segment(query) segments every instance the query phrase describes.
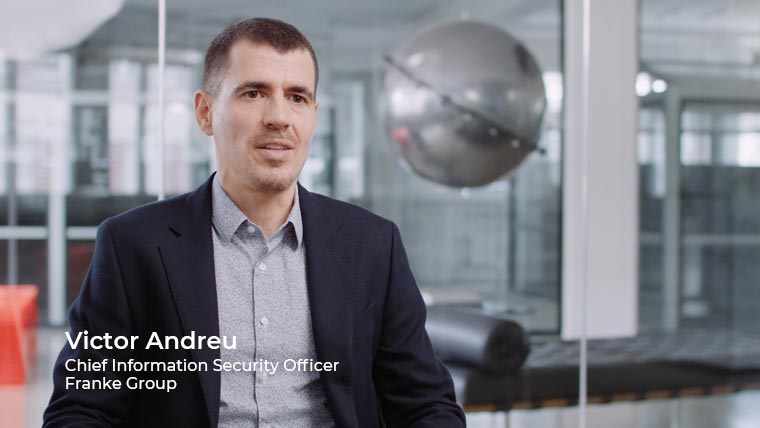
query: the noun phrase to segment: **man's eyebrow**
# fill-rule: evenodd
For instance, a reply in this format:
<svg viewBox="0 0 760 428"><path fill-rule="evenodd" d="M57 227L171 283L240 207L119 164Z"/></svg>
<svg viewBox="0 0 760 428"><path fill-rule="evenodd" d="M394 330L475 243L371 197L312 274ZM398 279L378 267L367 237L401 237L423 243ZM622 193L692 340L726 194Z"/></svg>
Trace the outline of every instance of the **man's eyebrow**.
<svg viewBox="0 0 760 428"><path fill-rule="evenodd" d="M246 90L271 90L272 85L266 82L260 81L247 81L240 84L234 89L233 93L237 93ZM294 85L286 88L286 92L295 93L299 94L307 98L311 101L315 98L312 92L308 87L300 85Z"/></svg>
<svg viewBox="0 0 760 428"><path fill-rule="evenodd" d="M261 81L247 81L240 84L234 89L233 93L237 93L241 91L246 89L250 90L252 89L256 90L267 89L271 89L271 84Z"/></svg>

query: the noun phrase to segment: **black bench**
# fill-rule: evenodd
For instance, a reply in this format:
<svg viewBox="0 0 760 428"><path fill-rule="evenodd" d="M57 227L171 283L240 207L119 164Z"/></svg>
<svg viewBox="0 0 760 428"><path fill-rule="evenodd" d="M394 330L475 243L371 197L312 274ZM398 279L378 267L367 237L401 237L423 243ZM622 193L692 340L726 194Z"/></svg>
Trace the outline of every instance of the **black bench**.
<svg viewBox="0 0 760 428"><path fill-rule="evenodd" d="M632 338L588 340L588 403L599 403L715 394L751 389L760 389L760 335L724 330L690 330L673 333L643 334ZM468 411L496 411L517 408L536 408L554 406L571 406L577 404L579 373L579 342L534 338L530 345L530 351L523 364L499 372L468 363L460 358L456 362L449 358L452 342L441 344L441 338L457 319L450 311L431 310L428 325L434 347L443 351L439 355L452 374L458 400ZM473 333L488 336L483 331ZM511 352L522 352L518 347Z"/></svg>

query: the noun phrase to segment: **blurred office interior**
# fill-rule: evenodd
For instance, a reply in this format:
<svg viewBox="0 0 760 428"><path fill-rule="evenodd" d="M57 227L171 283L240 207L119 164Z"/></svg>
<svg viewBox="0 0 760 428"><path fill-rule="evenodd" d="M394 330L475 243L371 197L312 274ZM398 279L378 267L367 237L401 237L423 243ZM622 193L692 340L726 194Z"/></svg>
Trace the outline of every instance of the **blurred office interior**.
<svg viewBox="0 0 760 428"><path fill-rule="evenodd" d="M760 97L760 2L753 0L591 0L588 93L583 93L583 0L282 1L166 0L166 55L163 166L158 155L158 1L118 0L71 46L26 46L36 32L4 40L0 57L0 283L36 285L38 319L36 355L25 386L0 386L0 414L16 413L20 426L38 426L51 389L50 367L63 342L67 308L76 297L92 256L96 229L103 219L158 198L160 173L167 196L192 191L214 171L213 142L196 128L192 98L201 81L203 54L211 39L229 23L253 16L276 17L297 26L312 42L320 62L319 125L300 181L310 190L366 207L398 224L418 284L430 306L463 306L494 317L517 321L530 335L532 344L579 339L580 317L587 316L587 333L592 340L656 337L692 332L709 333L710 343L691 343L698 350L720 343L718 359L749 362L740 367L745 372L760 373L760 324L757 320L760 299ZM538 151L510 174L483 187L451 188L416 176L397 159L382 121L383 59L425 27L454 20L487 22L509 32L526 46L541 66L547 102ZM760 419L760 379L738 388L729 375L722 391L706 384L700 393L590 401L588 427L751 427ZM467 406L469 426L577 427L577 398L562 405L527 409L500 405ZM25 19L32 30L60 24L56 16L34 14L10 0L2 0L2 21ZM588 158L580 145L584 117L588 119ZM588 206L582 206L583 178L589 178ZM586 218L587 237L578 233Z"/></svg>

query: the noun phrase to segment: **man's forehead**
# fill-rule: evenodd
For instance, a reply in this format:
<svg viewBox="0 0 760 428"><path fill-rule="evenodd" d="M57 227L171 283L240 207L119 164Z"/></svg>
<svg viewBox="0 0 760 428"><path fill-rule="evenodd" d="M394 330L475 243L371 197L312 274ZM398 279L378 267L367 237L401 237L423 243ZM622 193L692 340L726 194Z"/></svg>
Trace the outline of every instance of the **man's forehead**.
<svg viewBox="0 0 760 428"><path fill-rule="evenodd" d="M301 85L308 85L309 89L313 90L316 83L316 72L313 60L307 48L299 47L286 51L281 51L269 45L240 39L231 46L229 54L227 71L229 72L231 68L243 75L236 78L260 80L269 77L305 80L291 83ZM248 75L252 73L269 75L252 76Z"/></svg>

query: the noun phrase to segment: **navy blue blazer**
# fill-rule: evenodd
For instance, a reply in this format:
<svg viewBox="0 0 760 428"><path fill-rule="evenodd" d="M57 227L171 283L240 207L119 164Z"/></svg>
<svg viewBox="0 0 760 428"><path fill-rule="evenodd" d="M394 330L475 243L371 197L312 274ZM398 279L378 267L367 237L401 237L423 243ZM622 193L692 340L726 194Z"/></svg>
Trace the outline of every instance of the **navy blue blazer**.
<svg viewBox="0 0 760 428"><path fill-rule="evenodd" d="M213 360L220 357L219 349L144 349L150 334L181 336L195 330L196 335L219 336L211 224L211 178L194 192L143 206L106 220L99 226L93 259L80 293L68 315L72 334L87 330L89 335L140 336L135 350L63 348L54 368L54 392L44 415L44 427L95 427L118 426L149 427L217 427L220 401L220 373L214 371L162 373L126 373L68 372L64 365L67 359L100 361L107 359L151 361L206 361L211 369ZM390 427L464 427L464 413L456 403L450 374L435 356L425 329L425 307L413 277L395 224L358 207L309 192L298 185L303 220L308 289L316 351L319 361L340 361L337 371L320 373L330 410L338 428L377 427L383 422ZM178 388L170 392L159 390L98 390L66 389L66 376L96 380L104 376L124 381L131 376L161 380L176 379Z"/></svg>

